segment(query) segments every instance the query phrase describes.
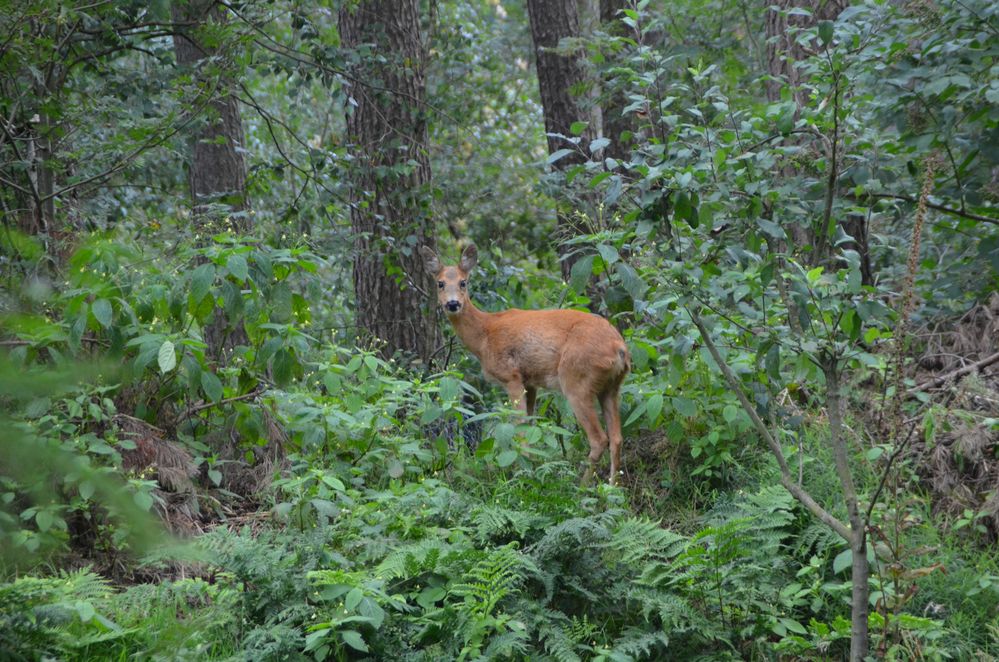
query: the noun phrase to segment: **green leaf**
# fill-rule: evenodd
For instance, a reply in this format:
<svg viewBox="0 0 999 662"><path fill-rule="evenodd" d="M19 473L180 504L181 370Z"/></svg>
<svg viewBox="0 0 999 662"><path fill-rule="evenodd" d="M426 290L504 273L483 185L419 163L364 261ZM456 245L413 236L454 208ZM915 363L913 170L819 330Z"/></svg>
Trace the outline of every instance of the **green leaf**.
<svg viewBox="0 0 999 662"><path fill-rule="evenodd" d="M807 271L806 278L809 284L813 286L819 281L823 272L823 267L819 266Z"/></svg>
<svg viewBox="0 0 999 662"><path fill-rule="evenodd" d="M47 532L52 526L55 519L51 511L42 509L37 511L35 514L35 520L40 532Z"/></svg>
<svg viewBox="0 0 999 662"><path fill-rule="evenodd" d="M681 397L673 397L671 401L675 410L683 416L688 417L694 417L697 413L697 407L695 402L687 398Z"/></svg>
<svg viewBox="0 0 999 662"><path fill-rule="evenodd" d="M663 407L664 401L663 395L660 393L654 393L647 399L646 406L646 413L649 426L655 426Z"/></svg>
<svg viewBox="0 0 999 662"><path fill-rule="evenodd" d="M74 605L81 622L86 623L90 622L96 614L96 610L90 602L86 601L79 601Z"/></svg>
<svg viewBox="0 0 999 662"><path fill-rule="evenodd" d="M621 283L633 299L638 300L642 298L648 289L648 286L631 265L625 262L621 262L616 265L616 270L621 279Z"/></svg>
<svg viewBox="0 0 999 662"><path fill-rule="evenodd" d="M228 273L241 283L245 282L248 277L248 267L247 262L244 256L239 254L234 254L229 256L226 266Z"/></svg>
<svg viewBox="0 0 999 662"><path fill-rule="evenodd" d="M834 31L834 23L830 20L822 20L818 22L818 35L824 47L832 42Z"/></svg>
<svg viewBox="0 0 999 662"><path fill-rule="evenodd" d="M601 257L607 265L611 265L619 260L620 256L616 248L610 245L604 244L598 244L597 249Z"/></svg>
<svg viewBox="0 0 999 662"><path fill-rule="evenodd" d="M113 313L111 303L106 299L102 299L95 300L91 307L91 311L100 325L106 329L111 326Z"/></svg>
<svg viewBox="0 0 999 662"><path fill-rule="evenodd" d="M547 164L553 164L567 156L576 152L576 150L563 148L551 153L547 159Z"/></svg>
<svg viewBox="0 0 999 662"><path fill-rule="evenodd" d="M776 343L770 347L765 357L765 368L768 376L776 382L780 381L780 346Z"/></svg>
<svg viewBox="0 0 999 662"><path fill-rule="evenodd" d="M176 365L176 356L174 344L167 339L159 348L157 358L161 373L165 374L173 369Z"/></svg>
<svg viewBox="0 0 999 662"><path fill-rule="evenodd" d="M196 305L207 295L215 276L215 270L213 264L202 264L194 270L191 277L190 288L190 296Z"/></svg>
<svg viewBox="0 0 999 662"><path fill-rule="evenodd" d="M611 141L607 138L599 138L590 142L589 147L591 153L596 152L604 148L609 145Z"/></svg>
<svg viewBox="0 0 999 662"><path fill-rule="evenodd" d="M577 260L572 266L570 276L570 286L575 292L580 293L584 290L592 273L593 266L595 255L587 255Z"/></svg>
<svg viewBox="0 0 999 662"><path fill-rule="evenodd" d="M289 383L292 379L295 362L293 355L288 349L282 349L276 353L273 363L272 373L275 383L279 386L283 386Z"/></svg>
<svg viewBox="0 0 999 662"><path fill-rule="evenodd" d="M342 630L340 634L345 644L356 650L363 652L368 652L369 650L368 646L366 645L362 636L359 632L352 630Z"/></svg>
<svg viewBox="0 0 999 662"><path fill-rule="evenodd" d="M345 598L344 606L347 610L352 611L356 608L363 598L363 593L360 589L355 587L348 592Z"/></svg>
<svg viewBox="0 0 999 662"><path fill-rule="evenodd" d="M757 226L767 235L775 239L786 239L786 234L781 226L772 221L761 218L757 218L756 221Z"/></svg>
<svg viewBox="0 0 999 662"><path fill-rule="evenodd" d="M833 564L834 573L839 573L852 565L852 550L846 549L835 557Z"/></svg>
<svg viewBox="0 0 999 662"><path fill-rule="evenodd" d="M509 449L499 454L497 458L497 464L502 468L508 467L516 461L518 454L516 450Z"/></svg>
<svg viewBox="0 0 999 662"><path fill-rule="evenodd" d="M737 419L739 415L739 410L736 406L732 404L727 404L723 409L723 419L729 424L733 423Z"/></svg>
<svg viewBox="0 0 999 662"><path fill-rule="evenodd" d="M456 399L460 391L459 381L451 377L445 377L440 380L439 391L440 397L442 401L448 402Z"/></svg>
<svg viewBox="0 0 999 662"><path fill-rule="evenodd" d="M213 373L206 370L201 373L201 382L202 388L205 394L212 402L217 402L223 398L223 385L217 376Z"/></svg>
<svg viewBox="0 0 999 662"><path fill-rule="evenodd" d="M588 127L589 123L585 121L575 121L570 126L570 134L574 136L578 136L582 134L584 130Z"/></svg>

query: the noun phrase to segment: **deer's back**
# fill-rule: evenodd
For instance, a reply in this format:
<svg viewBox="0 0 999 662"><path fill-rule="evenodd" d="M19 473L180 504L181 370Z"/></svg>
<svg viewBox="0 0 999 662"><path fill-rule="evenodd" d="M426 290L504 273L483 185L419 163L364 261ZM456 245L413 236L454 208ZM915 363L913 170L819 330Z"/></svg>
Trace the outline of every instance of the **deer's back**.
<svg viewBox="0 0 999 662"><path fill-rule="evenodd" d="M496 380L505 381L513 370L519 372L526 386L560 389L560 376L573 375L602 382L620 376L627 371L629 362L626 346L619 332L604 318L590 313L573 310L541 310L535 311L512 309L491 315L486 330L488 342L481 358L484 369Z"/></svg>

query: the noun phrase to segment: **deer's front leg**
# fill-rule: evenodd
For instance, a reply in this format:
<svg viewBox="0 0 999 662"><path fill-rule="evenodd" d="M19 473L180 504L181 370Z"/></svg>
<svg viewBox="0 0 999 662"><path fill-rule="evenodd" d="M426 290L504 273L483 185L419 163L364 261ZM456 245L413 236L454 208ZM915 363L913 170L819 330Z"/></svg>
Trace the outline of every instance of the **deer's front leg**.
<svg viewBox="0 0 999 662"><path fill-rule="evenodd" d="M524 415L529 415L528 406L528 392L523 383L519 377L505 382L505 385L510 403Z"/></svg>

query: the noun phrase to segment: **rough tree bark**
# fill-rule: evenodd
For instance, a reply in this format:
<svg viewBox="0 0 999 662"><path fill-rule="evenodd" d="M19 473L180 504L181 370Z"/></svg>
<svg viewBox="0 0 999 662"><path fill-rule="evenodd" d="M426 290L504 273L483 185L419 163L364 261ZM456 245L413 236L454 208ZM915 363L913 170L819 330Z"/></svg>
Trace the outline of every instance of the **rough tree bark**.
<svg viewBox="0 0 999 662"><path fill-rule="evenodd" d="M233 92L233 82L223 73L205 77L199 70L207 59L224 55L218 45L207 46L211 40L201 38L200 31L213 22L217 23L224 20L224 10L213 0L178 0L172 4L173 19L178 28L173 40L178 66L196 71L200 84L216 88L205 91L213 97L208 106L207 121L194 138L190 157L189 182L195 221L200 227L215 223L222 214L210 214L213 205L220 204L228 208L228 217L233 221L233 230L246 231L249 227L248 217L244 213L249 207L246 189L246 167L242 152L244 137L238 100Z"/></svg>
<svg viewBox="0 0 999 662"><path fill-rule="evenodd" d="M354 239L354 264L353 275L357 324L360 329L384 342L382 354L388 356L400 350L414 353L427 362L440 343L439 325L427 312L430 300L423 286L430 285L416 248L420 245L435 247L429 213L431 171L427 153L428 132L425 111L425 62L428 50L423 42L418 0L364 0L356 4L348 3L339 13L339 28L344 47L359 50L353 69L347 123L348 138L355 154L351 216ZM364 53L365 44L374 52Z"/></svg>
<svg viewBox="0 0 999 662"><path fill-rule="evenodd" d="M205 63L209 59L226 57L222 46L216 44L217 38L209 33L212 27L225 21L224 9L213 0L177 0L170 6L175 27L174 48L178 66L192 71L199 85L206 86L202 93L209 96L205 123L192 138L188 178L192 205L192 217L200 242L207 242L214 233L227 229L240 233L248 232L251 225L247 211L249 204L246 188L246 167L243 155L244 137L238 100L233 92L235 83L224 69L214 70L216 63ZM249 344L242 320L229 320L218 310L203 331L208 354L222 364L227 363L236 346Z"/></svg>
<svg viewBox="0 0 999 662"><path fill-rule="evenodd" d="M577 0L528 0L527 4L536 59L536 65L546 130L550 134L571 135L570 127L574 122L590 120L589 114L580 106L578 92L586 86L586 74L578 54L560 54L555 52L561 39L580 37L580 23ZM554 168L562 170L585 161L590 140L594 137L594 127L590 126L582 133L579 150L555 162ZM557 218L559 238L571 237L580 232L571 214L567 209L560 209ZM569 280L573 261L566 247L560 244L558 248L560 254L563 278ZM548 135L549 154L561 149L574 147L563 139Z"/></svg>

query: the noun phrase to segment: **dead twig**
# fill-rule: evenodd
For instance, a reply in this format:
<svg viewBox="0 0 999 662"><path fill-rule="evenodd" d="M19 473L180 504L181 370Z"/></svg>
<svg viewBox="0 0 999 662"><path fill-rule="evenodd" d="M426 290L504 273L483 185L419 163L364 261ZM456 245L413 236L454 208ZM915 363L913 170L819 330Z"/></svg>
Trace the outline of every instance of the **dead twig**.
<svg viewBox="0 0 999 662"><path fill-rule="evenodd" d="M953 379L955 380L965 375L990 365L999 361L999 351L978 361L934 378L907 391L907 395L914 396L916 393L925 391L929 389L937 387Z"/></svg>

